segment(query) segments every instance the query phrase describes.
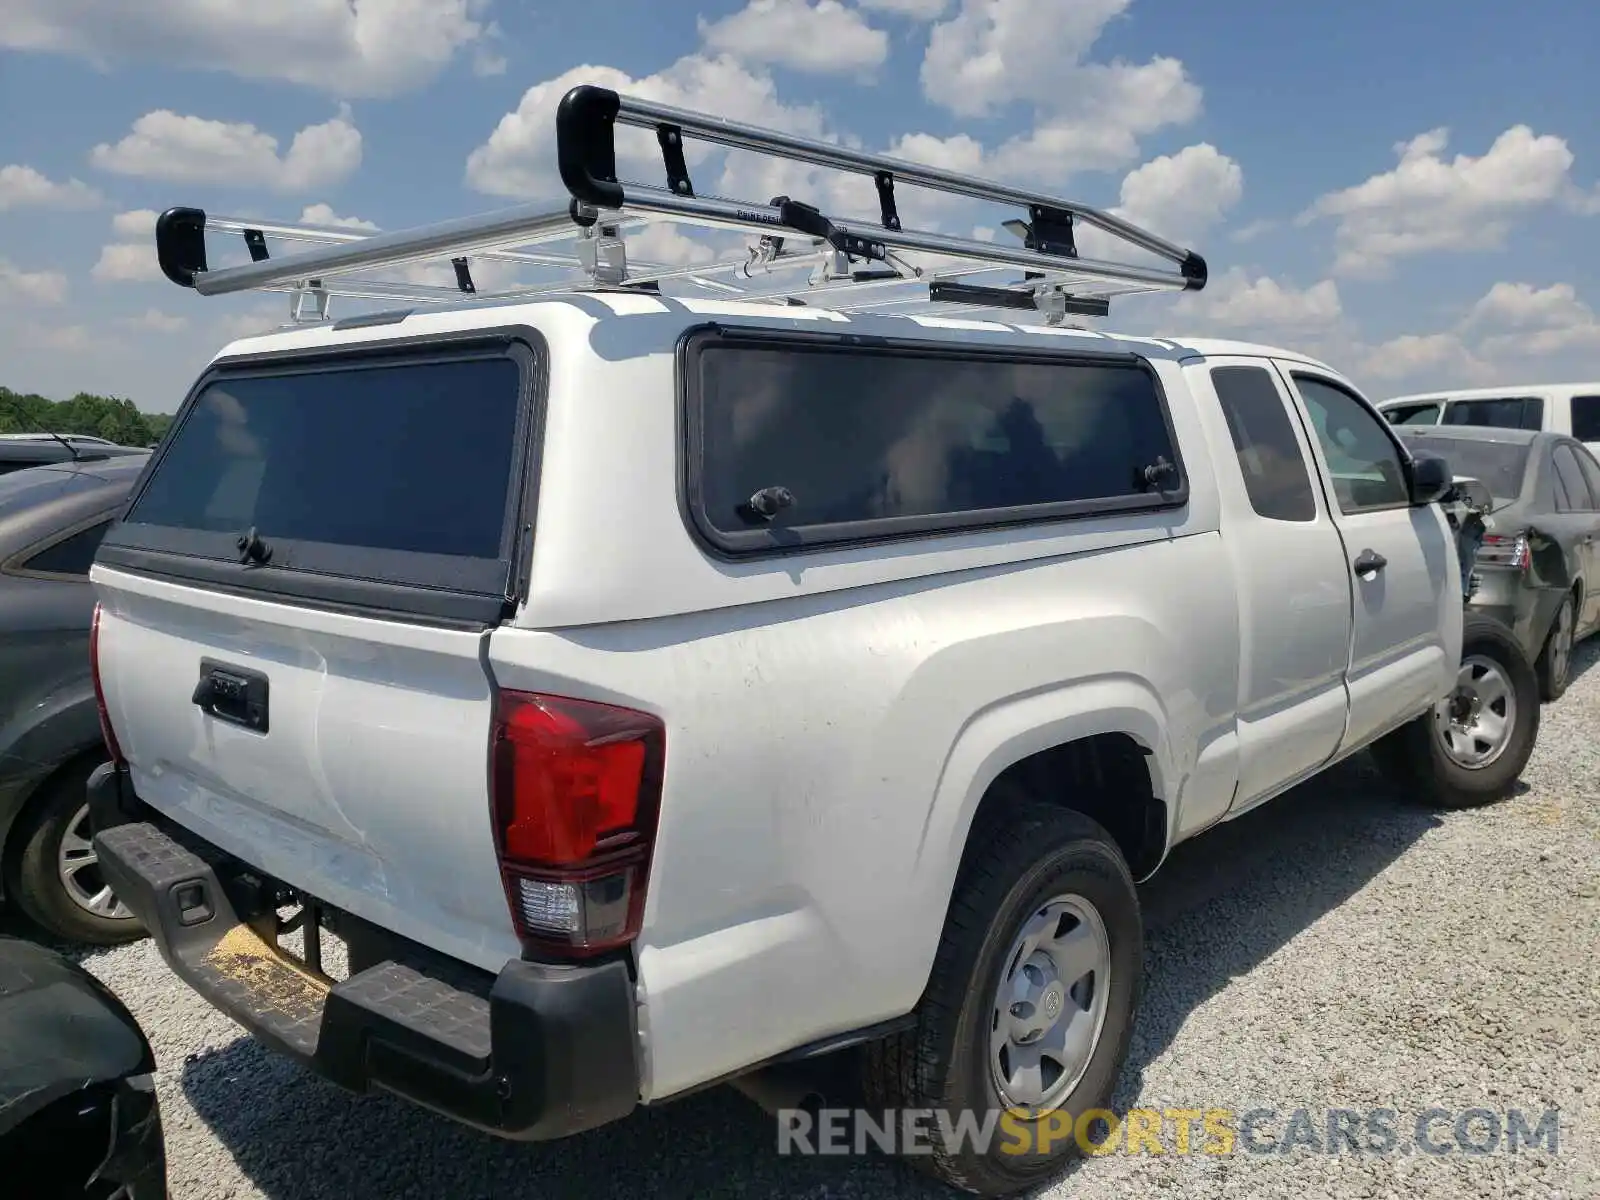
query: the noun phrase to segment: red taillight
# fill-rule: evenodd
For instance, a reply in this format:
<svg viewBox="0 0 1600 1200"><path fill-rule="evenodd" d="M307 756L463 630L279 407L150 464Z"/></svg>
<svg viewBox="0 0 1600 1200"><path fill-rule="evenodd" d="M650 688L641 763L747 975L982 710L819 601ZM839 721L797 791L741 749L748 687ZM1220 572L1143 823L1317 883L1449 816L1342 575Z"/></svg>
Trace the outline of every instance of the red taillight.
<svg viewBox="0 0 1600 1200"><path fill-rule="evenodd" d="M104 742L112 761L119 767L126 764L109 717L101 676L99 657L99 643L101 616L101 606L97 603L94 608L89 641L90 666L98 716Z"/></svg>
<svg viewBox="0 0 1600 1200"><path fill-rule="evenodd" d="M1476 557L1475 565L1480 566L1507 568L1520 571L1528 569L1531 563L1531 548L1525 532L1512 535L1489 534L1484 537Z"/></svg>
<svg viewBox="0 0 1600 1200"><path fill-rule="evenodd" d="M499 855L513 918L526 945L569 955L589 955L616 948L636 938L641 924L650 852L656 828L664 757L664 727L657 717L630 709L561 697L501 691L492 740L493 801Z"/></svg>

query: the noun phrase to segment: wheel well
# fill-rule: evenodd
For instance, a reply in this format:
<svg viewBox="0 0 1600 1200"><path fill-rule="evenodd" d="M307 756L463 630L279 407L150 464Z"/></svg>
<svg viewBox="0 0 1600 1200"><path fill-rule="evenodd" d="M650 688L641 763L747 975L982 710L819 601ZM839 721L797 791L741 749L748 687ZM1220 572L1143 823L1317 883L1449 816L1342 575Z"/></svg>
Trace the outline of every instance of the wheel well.
<svg viewBox="0 0 1600 1200"><path fill-rule="evenodd" d="M1103 734L1068 742L1033 754L1007 767L992 783L979 804L971 830L975 836L1002 822L1017 804L1044 800L1084 814L1106 829L1122 853L1135 880L1142 880L1155 870L1165 854L1167 834L1167 804L1155 794L1144 748L1127 734ZM969 835L969 847L980 839Z"/></svg>
<svg viewBox="0 0 1600 1200"><path fill-rule="evenodd" d="M91 769L107 758L104 748L97 745L70 756L36 782L4 831L4 845L0 847L0 890L15 865L15 858L20 852L21 841L16 835L29 826L42 805L47 803L54 789L71 773L87 766Z"/></svg>

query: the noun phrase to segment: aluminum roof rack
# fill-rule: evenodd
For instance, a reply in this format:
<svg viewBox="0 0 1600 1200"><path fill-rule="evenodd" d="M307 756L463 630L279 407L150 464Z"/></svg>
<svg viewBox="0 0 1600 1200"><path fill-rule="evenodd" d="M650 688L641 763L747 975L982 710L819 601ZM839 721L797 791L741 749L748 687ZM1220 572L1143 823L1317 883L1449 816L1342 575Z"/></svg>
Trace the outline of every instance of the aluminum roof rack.
<svg viewBox="0 0 1600 1200"><path fill-rule="evenodd" d="M656 291L669 282L730 298L823 305L845 311L886 311L936 304L948 313L997 308L1036 311L1055 324L1072 315L1105 315L1114 294L1203 289L1208 277L1204 259L1114 215L1050 195L700 114L583 84L566 93L556 113L557 161L570 200L564 206L528 205L392 232L218 217L194 208L171 208L156 221L157 258L167 279L207 296L258 290L289 292L294 320L326 320L331 296L416 303L523 298L590 285ZM879 221L839 218L785 195L764 203L699 195L691 179L683 146L686 138L872 178L877 193ZM1024 209L1027 216L1002 223L1020 245L904 227L897 205L896 183ZM741 256L690 266L629 262L626 233L652 220L756 235ZM619 124L654 130L666 177L666 187L618 181L615 135ZM1075 228L1085 224L1159 261L1151 265L1080 258ZM473 276L472 260L519 272L563 270L568 274L481 292ZM209 266L206 232L241 234L251 262L235 266ZM454 273L439 282L418 281L418 265L448 258ZM268 239L314 245L274 256ZM399 279L370 279L361 272L408 267ZM803 267L810 273L801 280L754 282ZM1023 271L1021 280L974 282L1010 268ZM934 257L924 266L907 260L912 253Z"/></svg>

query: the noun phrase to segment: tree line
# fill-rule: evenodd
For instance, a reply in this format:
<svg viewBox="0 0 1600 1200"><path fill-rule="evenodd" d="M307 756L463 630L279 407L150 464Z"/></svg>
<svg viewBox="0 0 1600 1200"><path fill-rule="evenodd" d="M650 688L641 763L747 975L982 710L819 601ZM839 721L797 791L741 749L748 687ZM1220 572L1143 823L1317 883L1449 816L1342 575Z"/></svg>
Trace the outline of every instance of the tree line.
<svg viewBox="0 0 1600 1200"><path fill-rule="evenodd" d="M76 434L102 437L122 445L142 447L151 445L160 439L171 422L171 414L142 413L130 400L81 392L67 400L53 401L37 394L19 393L0 386L0 433L41 433Z"/></svg>

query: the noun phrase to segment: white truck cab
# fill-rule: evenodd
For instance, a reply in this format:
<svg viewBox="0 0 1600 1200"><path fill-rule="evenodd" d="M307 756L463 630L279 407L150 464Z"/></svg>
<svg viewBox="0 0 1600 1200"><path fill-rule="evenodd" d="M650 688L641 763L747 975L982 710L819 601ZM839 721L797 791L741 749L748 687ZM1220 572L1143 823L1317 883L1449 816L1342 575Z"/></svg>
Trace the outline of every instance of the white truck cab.
<svg viewBox="0 0 1600 1200"><path fill-rule="evenodd" d="M271 1046L353 1090L385 1089L509 1139L565 1137L704 1086L836 1052L853 1054L881 1106L1019 1114L1027 1125L1106 1104L1132 1032L1142 953L1137 890L1174 846L1368 747L1442 804L1478 803L1505 794L1530 753L1539 711L1531 668L1490 634L1467 632L1444 464L1416 460L1348 379L1290 350L964 317L875 314L822 303L685 297L599 285L329 321L234 342L200 376L96 561L95 674L113 760L90 786L103 868L183 979ZM175 209L159 244L168 273L201 291L241 279L329 277L333 266L463 246L459 226L398 234L207 274L191 235L205 215ZM1071 1140L1013 1155L991 1147L943 1145L913 1160L968 1191L1010 1195L1058 1170ZM623 115L686 127L687 114L580 88L562 107L573 122ZM575 199L682 212L684 189L612 195L570 170ZM823 257L876 244L823 219ZM1466 766L1441 728L1492 747ZM562 127L564 166L581 159L583 128ZM323 930L347 946L347 970L323 959ZM785 228L818 229L818 217L777 206ZM886 219L871 237L928 241Z"/></svg>
<svg viewBox="0 0 1600 1200"><path fill-rule="evenodd" d="M1379 409L1391 423L1399 425L1475 425L1558 432L1582 441L1593 451L1600 454L1600 382L1547 384L1420 393L1391 398L1378 404Z"/></svg>

